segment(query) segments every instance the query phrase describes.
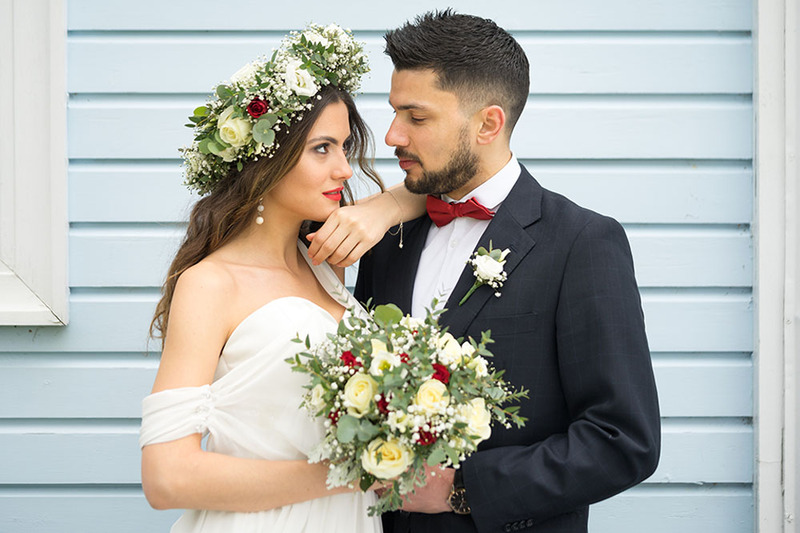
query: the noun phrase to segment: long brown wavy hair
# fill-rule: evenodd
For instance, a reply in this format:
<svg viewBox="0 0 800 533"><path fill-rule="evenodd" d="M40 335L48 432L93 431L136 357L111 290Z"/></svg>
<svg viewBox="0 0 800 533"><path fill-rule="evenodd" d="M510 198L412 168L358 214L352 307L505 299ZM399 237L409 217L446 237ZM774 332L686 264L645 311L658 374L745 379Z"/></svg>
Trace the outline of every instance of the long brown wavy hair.
<svg viewBox="0 0 800 533"><path fill-rule="evenodd" d="M191 212L185 237L170 266L150 327L150 335L163 341L167 330L171 303L178 278L183 272L238 236L254 222L260 198L273 189L299 161L309 133L327 105L341 101L347 106L351 136L348 143L348 158L351 164L365 176L384 190L384 185L372 165L373 142L371 132L357 110L351 96L333 85L328 85L319 92L312 108L304 112L302 121L296 121L289 131L282 129L275 138L279 148L271 158L265 158L245 163L241 171L234 171L220 181L208 195L197 201ZM345 181L343 194L342 205L348 205L353 203L352 191Z"/></svg>

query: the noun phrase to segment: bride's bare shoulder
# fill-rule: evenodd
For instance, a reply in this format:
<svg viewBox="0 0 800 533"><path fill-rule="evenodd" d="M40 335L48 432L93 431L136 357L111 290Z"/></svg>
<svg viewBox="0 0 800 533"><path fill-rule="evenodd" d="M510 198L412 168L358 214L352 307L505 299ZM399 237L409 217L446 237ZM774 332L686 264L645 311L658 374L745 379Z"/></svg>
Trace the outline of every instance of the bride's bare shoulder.
<svg viewBox="0 0 800 533"><path fill-rule="evenodd" d="M172 312L191 317L195 320L199 319L201 315L211 312L215 321L226 322L226 315L236 297L238 290L236 279L231 270L224 262L212 260L207 258L183 271L177 279L171 305Z"/></svg>

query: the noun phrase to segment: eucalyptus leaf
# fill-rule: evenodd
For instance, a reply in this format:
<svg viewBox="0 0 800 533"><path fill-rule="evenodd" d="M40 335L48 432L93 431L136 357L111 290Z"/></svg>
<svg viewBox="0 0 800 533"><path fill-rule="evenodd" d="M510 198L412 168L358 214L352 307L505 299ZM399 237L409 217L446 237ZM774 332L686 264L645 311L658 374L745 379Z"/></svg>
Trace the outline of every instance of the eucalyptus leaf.
<svg viewBox="0 0 800 533"><path fill-rule="evenodd" d="M380 305L375 308L374 318L377 323L384 327L399 323L403 316L402 310L394 304L388 304L384 305Z"/></svg>
<svg viewBox="0 0 800 533"><path fill-rule="evenodd" d="M207 146L208 151L218 156L226 149L214 140L210 139L206 139L208 141Z"/></svg>
<svg viewBox="0 0 800 533"><path fill-rule="evenodd" d="M223 85L219 85L216 90L216 93L219 98L224 100L225 99L229 98L234 95L233 94L229 88L227 86Z"/></svg>
<svg viewBox="0 0 800 533"><path fill-rule="evenodd" d="M368 442L372 440L379 432L379 428L377 427L366 419L361 419L358 430L358 437L359 441L364 442Z"/></svg>
<svg viewBox="0 0 800 533"><path fill-rule="evenodd" d="M209 109L205 106L201 106L194 109L193 113L195 117L204 117L208 115L209 113Z"/></svg>
<svg viewBox="0 0 800 533"><path fill-rule="evenodd" d="M275 137L275 131L264 121L261 120L254 125L252 132L253 138L258 142L262 143L267 146L271 146L273 144Z"/></svg>
<svg viewBox="0 0 800 533"><path fill-rule="evenodd" d="M345 415L340 417L337 424L337 439L342 443L348 443L353 441L360 427L358 419L349 415Z"/></svg>
<svg viewBox="0 0 800 533"><path fill-rule="evenodd" d="M441 448L437 448L430 454L427 460L427 465L433 467L444 462L447 457L445 450Z"/></svg>
<svg viewBox="0 0 800 533"><path fill-rule="evenodd" d="M259 122L265 122L270 129L277 121L278 117L276 114L272 113L266 113L260 117Z"/></svg>
<svg viewBox="0 0 800 533"><path fill-rule="evenodd" d="M198 147L201 153L206 154L210 154L211 152L209 148L208 147L209 143L212 142L210 138L206 138L204 139L198 143Z"/></svg>
<svg viewBox="0 0 800 533"><path fill-rule="evenodd" d="M459 455L457 451L453 448L449 446L445 446L445 451L448 457L452 463L457 464L459 461Z"/></svg>

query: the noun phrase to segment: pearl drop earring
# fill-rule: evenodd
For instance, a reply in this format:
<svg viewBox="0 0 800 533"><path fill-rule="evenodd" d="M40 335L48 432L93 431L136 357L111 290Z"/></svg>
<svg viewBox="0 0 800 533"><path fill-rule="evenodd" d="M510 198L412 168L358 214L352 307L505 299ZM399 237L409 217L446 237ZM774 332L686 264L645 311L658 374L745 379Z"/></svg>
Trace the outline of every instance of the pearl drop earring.
<svg viewBox="0 0 800 533"><path fill-rule="evenodd" d="M263 207L262 202L263 198L259 198L259 203L257 207L257 212L258 212L256 220L256 224L260 225L263 224L264 220L262 214L264 210L264 205Z"/></svg>

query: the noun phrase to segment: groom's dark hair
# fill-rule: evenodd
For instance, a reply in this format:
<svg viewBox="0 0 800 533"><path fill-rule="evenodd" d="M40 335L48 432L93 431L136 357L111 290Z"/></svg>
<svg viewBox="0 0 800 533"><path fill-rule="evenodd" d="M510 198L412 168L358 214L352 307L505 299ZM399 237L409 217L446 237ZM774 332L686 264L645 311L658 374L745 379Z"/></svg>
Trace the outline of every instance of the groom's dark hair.
<svg viewBox="0 0 800 533"><path fill-rule="evenodd" d="M462 106L472 106L477 109L491 105L499 105L505 112L507 130L510 134L526 103L529 90L529 62L521 46L511 35L491 20L475 16L455 13L451 8L441 11L433 11L417 16L413 22L407 22L399 28L388 32L385 36L385 52L391 59L396 70L409 70L432 69L438 76L439 88L456 94Z"/></svg>

